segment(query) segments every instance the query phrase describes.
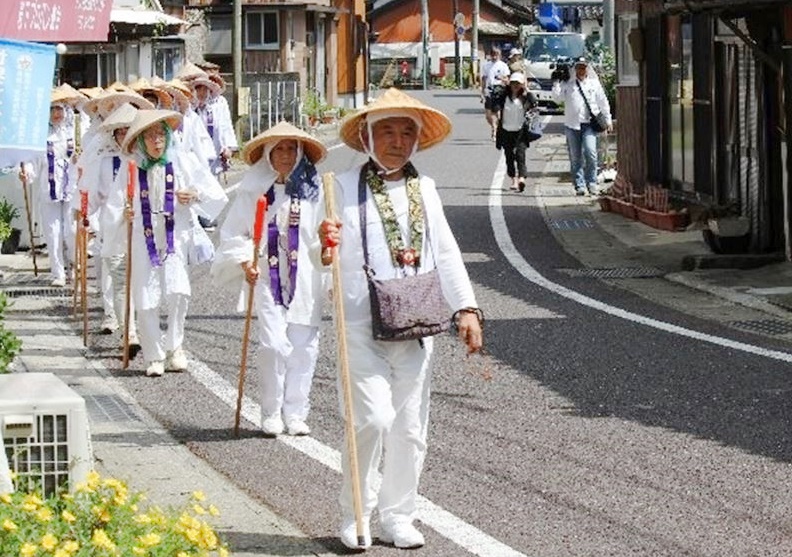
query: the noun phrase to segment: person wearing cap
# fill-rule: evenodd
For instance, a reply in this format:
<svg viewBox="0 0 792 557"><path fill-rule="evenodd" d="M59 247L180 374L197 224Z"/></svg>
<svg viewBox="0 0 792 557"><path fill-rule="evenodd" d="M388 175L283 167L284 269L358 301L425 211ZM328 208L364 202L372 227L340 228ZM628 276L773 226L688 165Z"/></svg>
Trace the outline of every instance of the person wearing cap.
<svg viewBox="0 0 792 557"><path fill-rule="evenodd" d="M526 69L523 61L521 55L521 51L517 48L513 48L510 50L508 62L509 69L512 74L516 72L525 73Z"/></svg>
<svg viewBox="0 0 792 557"><path fill-rule="evenodd" d="M522 72L513 72L509 79L509 88L502 100L496 107L499 122L496 143L496 147L504 150L507 170L507 174L512 181L511 189L523 192L527 182L526 150L529 146L528 127L530 112L536 108L538 104L536 98L526 87L526 78Z"/></svg>
<svg viewBox="0 0 792 557"><path fill-rule="evenodd" d="M38 208L48 252L52 285L61 287L66 285L66 267L73 261L74 247L74 227L75 223L70 210L70 203L77 184L76 160L77 154L73 128L68 125L69 115L73 113L73 106L82 99L61 88L55 88L51 94L50 117L45 154L35 158L30 166L22 172L27 180L33 185L35 204Z"/></svg>
<svg viewBox="0 0 792 557"><path fill-rule="evenodd" d="M180 152L172 147L172 134L182 121L181 113L167 110L139 110L130 125L122 145L122 151L134 161L137 170L132 177L135 187L133 205L127 216L133 223L131 290L137 314L138 333L148 376L162 376L165 370L184 371L188 364L182 345L184 338L184 327L191 291L188 269L196 242L195 231L198 213L213 220L228 201L217 180L207 181L205 175L192 173L189 161L180 156ZM160 327L160 306L167 304L167 328L163 337Z"/></svg>
<svg viewBox="0 0 792 557"><path fill-rule="evenodd" d="M321 248L315 231L325 214L320 181L315 167L327 154L321 142L287 122L281 122L252 139L244 147L242 155L249 168L242 180L237 194L220 229L220 241L212 269L215 284L230 286L235 292L247 295L250 285L255 285L255 305L259 330L258 364L260 387L262 430L269 437L285 432L291 435L307 435L311 431L306 422L309 410L309 394L318 355L319 330L326 273L321 264ZM268 200L261 243L263 269L253 265L253 228L257 201L263 194Z"/></svg>
<svg viewBox="0 0 792 557"><path fill-rule="evenodd" d="M337 254L344 288L342 295L345 316L349 371L355 421L351 426L356 435L366 548L372 543L369 522L373 510L378 509L381 527L380 540L400 548L414 548L424 545L424 535L414 526L418 483L426 451L430 384L434 343L432 337L409 341L381 341L373 339L372 320L361 230L365 228L368 263L380 280L437 270L444 294L468 354L482 349L482 316L458 246L445 214L434 180L419 173L411 161L412 154L438 144L451 133L451 122L443 113L392 87L371 103L342 120L339 136L348 146L369 156L367 162L335 177L334 192L336 219L327 219L320 224L319 235L323 248L339 246L337 250L323 250L323 263L330 264ZM343 457L341 541L348 547L359 550L348 460ZM382 484L378 491L373 480L382 460ZM365 203L366 223L361 223L360 203Z"/></svg>
<svg viewBox="0 0 792 557"><path fill-rule="evenodd" d="M586 57L580 57L574 61L574 73L566 81L554 80L552 91L555 99L564 103L564 125L573 184L577 195L582 196L587 194L595 195L599 193L597 183L597 134L590 124L591 116L600 113L604 114L608 123L608 132L612 131L612 125L610 105L600 81L589 65Z"/></svg>
<svg viewBox="0 0 792 557"><path fill-rule="evenodd" d="M128 176L127 158L121 151L121 146L128 130L138 111L131 103L124 103L106 117L98 130L103 143L96 145L90 163L84 165L81 183L86 185L88 196L88 213L96 217L91 219L98 243L101 262L100 285L105 315L101 327L103 332L112 333L125 321L125 302L126 276L125 272L126 240L124 221L124 212L126 201L126 187ZM134 317L130 321L129 343L132 351L140 348Z"/></svg>

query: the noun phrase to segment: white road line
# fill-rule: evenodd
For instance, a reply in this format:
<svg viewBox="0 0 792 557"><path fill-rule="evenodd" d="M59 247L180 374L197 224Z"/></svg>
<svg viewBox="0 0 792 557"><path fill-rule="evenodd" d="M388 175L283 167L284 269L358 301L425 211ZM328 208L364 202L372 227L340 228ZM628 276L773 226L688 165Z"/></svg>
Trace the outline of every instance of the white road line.
<svg viewBox="0 0 792 557"><path fill-rule="evenodd" d="M459 546L480 557L526 557L525 555L502 543L420 495L417 502L419 519L425 524ZM286 444L338 473L341 473L341 455L338 451L327 446L310 436L300 437L278 436L277 440ZM209 367L190 357L189 372L195 379L235 411L238 393L237 389ZM260 406L247 396L243 396L241 415L247 420L260 428Z"/></svg>
<svg viewBox="0 0 792 557"><path fill-rule="evenodd" d="M528 280L558 295L581 304L614 316L667 332L725 347L785 362L792 363L792 354L785 352L773 350L712 335L689 329L641 315L612 306L574 291L547 279L532 267L522 256L514 245L509 235L502 207L502 188L506 170L504 157L502 153L490 187L489 209L494 237L501 251L513 267Z"/></svg>

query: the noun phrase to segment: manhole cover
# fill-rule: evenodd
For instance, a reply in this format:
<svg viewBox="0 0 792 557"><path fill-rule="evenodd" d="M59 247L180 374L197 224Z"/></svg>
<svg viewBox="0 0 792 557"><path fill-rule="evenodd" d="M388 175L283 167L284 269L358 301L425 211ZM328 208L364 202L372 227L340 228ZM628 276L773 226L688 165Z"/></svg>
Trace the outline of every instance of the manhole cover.
<svg viewBox="0 0 792 557"><path fill-rule="evenodd" d="M28 297L64 298L73 296L73 290L69 288L53 287L40 287L38 288L14 288L2 290L8 298Z"/></svg>
<svg viewBox="0 0 792 557"><path fill-rule="evenodd" d="M635 278L651 278L663 276L664 274L662 270L652 267L623 267L621 268L593 268L573 269L565 268L556 269L560 272L572 277L606 278L609 279Z"/></svg>
<svg viewBox="0 0 792 557"><path fill-rule="evenodd" d="M558 230L567 230L590 229L594 227L593 222L587 219L555 219L550 221L551 227Z"/></svg>
<svg viewBox="0 0 792 557"><path fill-rule="evenodd" d="M773 319L768 319L764 320L734 321L729 323L739 329L771 335L783 335L792 333L792 323L786 321Z"/></svg>
<svg viewBox="0 0 792 557"><path fill-rule="evenodd" d="M129 404L119 397L115 395L84 395L88 412L94 422L110 422L139 421L138 417Z"/></svg>

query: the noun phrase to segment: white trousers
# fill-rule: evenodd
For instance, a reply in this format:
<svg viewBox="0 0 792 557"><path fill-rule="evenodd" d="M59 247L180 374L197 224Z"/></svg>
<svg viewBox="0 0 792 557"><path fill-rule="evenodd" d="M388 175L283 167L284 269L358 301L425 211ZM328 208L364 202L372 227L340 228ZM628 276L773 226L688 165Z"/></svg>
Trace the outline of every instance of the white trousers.
<svg viewBox="0 0 792 557"><path fill-rule="evenodd" d="M75 223L70 210L69 203L63 202L44 201L41 205L40 210L43 223L43 229L47 246L52 278L66 280L66 267L73 259L75 244Z"/></svg>
<svg viewBox="0 0 792 557"><path fill-rule="evenodd" d="M108 272L102 274L110 276L111 290L111 298L113 313L117 320L119 327L124 328L125 319L126 291L126 256L122 255L115 255L108 257L102 257L102 268ZM130 295L130 334L135 333L136 329L134 305L134 297Z"/></svg>
<svg viewBox="0 0 792 557"><path fill-rule="evenodd" d="M97 280L102 301L103 311L105 317L117 318L113 301L113 296L114 288L113 284L114 280L109 268L109 258L101 258L101 264L97 270Z"/></svg>
<svg viewBox="0 0 792 557"><path fill-rule="evenodd" d="M282 356L282 352L264 344L260 345L258 353L258 367L260 375L260 393L262 421L275 414L281 415L285 418L295 417L305 421L309 411L309 395L318 355L319 331L318 327L288 323L286 327L286 335L292 346L291 354L287 357Z"/></svg>
<svg viewBox="0 0 792 557"><path fill-rule="evenodd" d="M167 326L164 336L160 327L160 308L154 308L147 310L137 310L138 334L144 359L147 363L165 360L166 353L181 347L184 337L185 323L189 301L189 296L178 294L172 294L165 297L167 308Z"/></svg>
<svg viewBox="0 0 792 557"><path fill-rule="evenodd" d="M347 343L362 503L364 517L369 517L376 506L379 511L381 524L414 519L418 486L426 451L433 342L431 338L424 339L424 348L417 341L387 342L373 340L370 326L347 326ZM340 501L344 520L352 520L354 516L348 454L345 442L342 454L343 479ZM381 459L382 463L382 482L378 493L376 479ZM343 396L339 382L339 397L343 411Z"/></svg>

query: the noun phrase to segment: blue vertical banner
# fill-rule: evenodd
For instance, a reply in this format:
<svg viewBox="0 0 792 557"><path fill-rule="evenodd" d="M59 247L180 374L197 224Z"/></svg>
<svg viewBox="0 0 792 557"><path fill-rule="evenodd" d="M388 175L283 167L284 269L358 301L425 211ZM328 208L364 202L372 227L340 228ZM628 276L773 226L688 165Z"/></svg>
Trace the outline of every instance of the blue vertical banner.
<svg viewBox="0 0 792 557"><path fill-rule="evenodd" d="M31 159L38 153L45 151L48 132L49 112L56 53L54 46L6 39L0 39L0 167L17 166L20 162Z"/></svg>

